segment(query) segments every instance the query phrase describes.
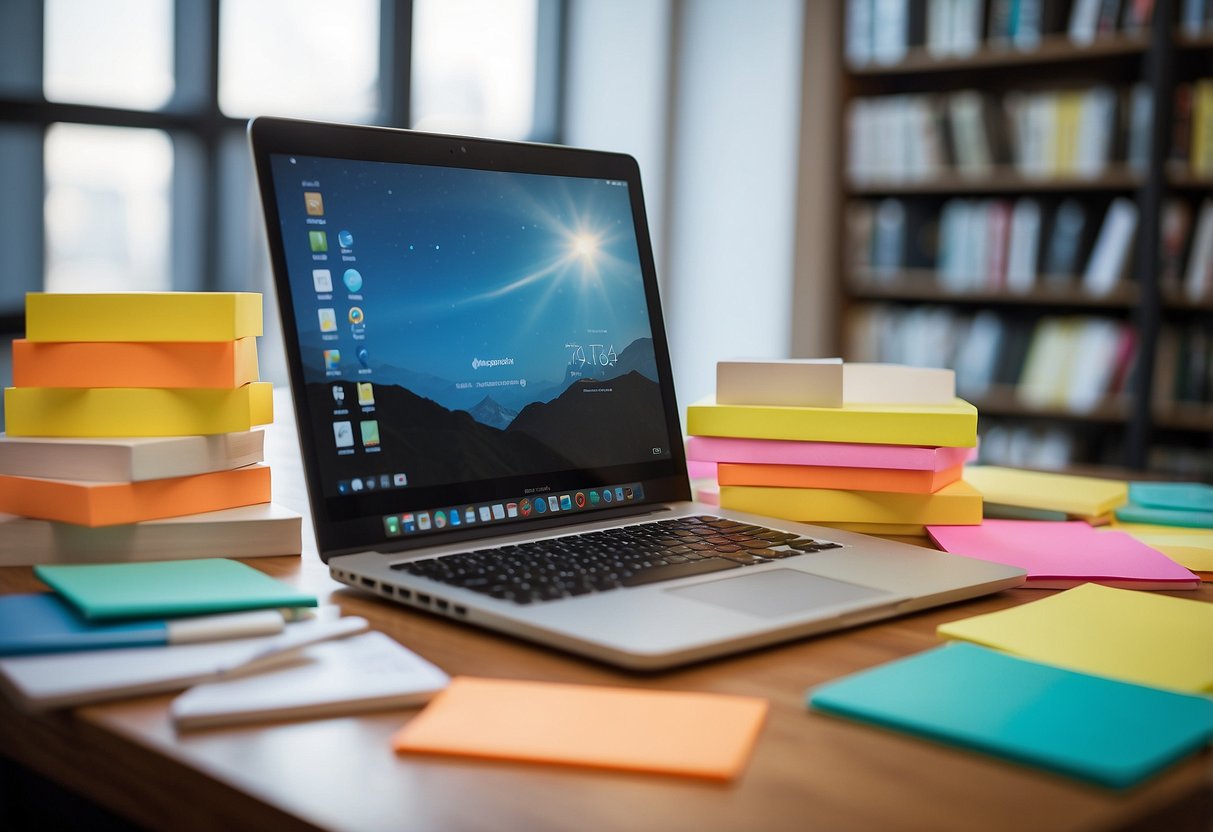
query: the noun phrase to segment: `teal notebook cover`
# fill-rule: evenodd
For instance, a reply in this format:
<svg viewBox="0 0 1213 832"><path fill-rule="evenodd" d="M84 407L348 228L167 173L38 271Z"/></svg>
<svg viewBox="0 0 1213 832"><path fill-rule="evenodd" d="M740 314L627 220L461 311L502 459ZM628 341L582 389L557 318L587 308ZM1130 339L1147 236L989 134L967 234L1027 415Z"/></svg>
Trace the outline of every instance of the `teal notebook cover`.
<svg viewBox="0 0 1213 832"><path fill-rule="evenodd" d="M1074 672L1021 659L971 644L953 643L831 682L810 691L807 703L814 709L960 746L1115 788L1130 787L1213 740L1213 700Z"/></svg>
<svg viewBox="0 0 1213 832"><path fill-rule="evenodd" d="M317 599L240 562L226 559L203 559L161 562L38 566L33 570L39 578L75 606L87 620L94 621L129 618L170 617L270 608L316 606Z"/></svg>

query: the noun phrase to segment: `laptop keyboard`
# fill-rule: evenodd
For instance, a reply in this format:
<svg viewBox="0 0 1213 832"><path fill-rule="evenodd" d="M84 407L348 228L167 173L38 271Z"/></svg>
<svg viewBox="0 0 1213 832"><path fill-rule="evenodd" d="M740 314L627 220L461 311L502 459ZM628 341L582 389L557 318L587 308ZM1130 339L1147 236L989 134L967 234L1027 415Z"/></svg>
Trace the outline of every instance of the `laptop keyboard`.
<svg viewBox="0 0 1213 832"><path fill-rule="evenodd" d="M739 568L805 553L840 548L840 544L707 515L659 521L394 564L391 568L521 605Z"/></svg>

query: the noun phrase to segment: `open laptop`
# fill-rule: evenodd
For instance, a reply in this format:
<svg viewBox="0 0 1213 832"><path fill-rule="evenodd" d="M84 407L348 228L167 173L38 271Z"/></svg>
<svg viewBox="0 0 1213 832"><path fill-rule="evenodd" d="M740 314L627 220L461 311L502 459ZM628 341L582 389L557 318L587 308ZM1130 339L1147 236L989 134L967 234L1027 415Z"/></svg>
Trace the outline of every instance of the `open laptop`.
<svg viewBox="0 0 1213 832"><path fill-rule="evenodd" d="M692 503L660 301L637 165L624 154L258 117L249 127L281 313L303 459L319 552L337 580L405 605L631 668L656 669L854 625L1017 586L1023 570L859 535Z"/></svg>

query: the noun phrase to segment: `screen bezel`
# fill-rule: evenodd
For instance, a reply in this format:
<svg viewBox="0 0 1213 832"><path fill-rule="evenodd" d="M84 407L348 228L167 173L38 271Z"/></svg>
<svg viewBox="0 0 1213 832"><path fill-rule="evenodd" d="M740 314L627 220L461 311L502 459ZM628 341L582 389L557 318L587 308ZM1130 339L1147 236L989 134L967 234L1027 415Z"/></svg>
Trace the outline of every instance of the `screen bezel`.
<svg viewBox="0 0 1213 832"><path fill-rule="evenodd" d="M624 511L632 512L661 503L689 500L691 495L657 281L637 162L628 155L555 146L423 133L407 130L260 117L249 122L248 132L262 208L284 341L303 466L319 554L324 561L335 555L365 550L398 551L605 518L623 511L616 509L542 516L519 523L453 529L413 538L387 538L382 525L383 514L432 507L405 505L398 509L376 510L405 491L328 498L323 492L317 445L312 441L314 418L305 390L302 360L270 158L278 154L377 162L417 164L496 171L621 180L627 182L669 440L669 458L627 466L638 474L626 477L644 484L644 499ZM350 506L376 508L349 519ZM585 488L612 483L584 482ZM556 472L566 479L570 472Z"/></svg>

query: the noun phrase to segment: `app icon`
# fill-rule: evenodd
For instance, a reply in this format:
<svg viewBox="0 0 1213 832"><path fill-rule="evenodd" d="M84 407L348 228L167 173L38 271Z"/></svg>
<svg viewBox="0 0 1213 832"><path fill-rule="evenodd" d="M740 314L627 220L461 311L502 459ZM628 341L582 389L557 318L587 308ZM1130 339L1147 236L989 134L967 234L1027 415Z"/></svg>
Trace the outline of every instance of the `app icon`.
<svg viewBox="0 0 1213 832"><path fill-rule="evenodd" d="M519 504L519 511L523 517L528 517L532 512L532 505L529 498L523 498Z"/></svg>
<svg viewBox="0 0 1213 832"><path fill-rule="evenodd" d="M322 253L328 251L326 231L309 231L308 233L310 248L313 253Z"/></svg>
<svg viewBox="0 0 1213 832"><path fill-rule="evenodd" d="M308 216L322 216L324 212L322 193L318 192L304 192L305 206L306 212Z"/></svg>
<svg viewBox="0 0 1213 832"><path fill-rule="evenodd" d="M337 482L337 490L339 494L348 494L350 491L350 485L349 481L343 481L345 480Z"/></svg>
<svg viewBox="0 0 1213 832"><path fill-rule="evenodd" d="M332 349L323 351L324 362L326 371L338 370L341 359L341 355L340 350Z"/></svg>
<svg viewBox="0 0 1213 832"><path fill-rule="evenodd" d="M479 517L481 522L489 522L491 519L491 510L489 506L481 506L479 509Z"/></svg>
<svg viewBox="0 0 1213 832"><path fill-rule="evenodd" d="M363 446L369 448L378 446L380 442L379 429L377 420L369 420L360 422L361 437Z"/></svg>
<svg viewBox="0 0 1213 832"><path fill-rule="evenodd" d="M598 505L600 501L600 497L599 492L595 490L591 490L589 493L589 500L592 505Z"/></svg>
<svg viewBox="0 0 1213 832"><path fill-rule="evenodd" d="M586 495L582 492L577 492L574 496L574 501L578 508L585 508L587 500Z"/></svg>
<svg viewBox="0 0 1213 832"><path fill-rule="evenodd" d="M340 246L347 249L353 246L353 235L347 230L342 230L338 232L338 241Z"/></svg>
<svg viewBox="0 0 1213 832"><path fill-rule="evenodd" d="M363 368L369 368L369 353L366 348L360 346L356 353L357 359Z"/></svg>
<svg viewBox="0 0 1213 832"><path fill-rule="evenodd" d="M476 513L474 507L469 506L465 510L464 516L466 524L472 524L476 522Z"/></svg>
<svg viewBox="0 0 1213 832"><path fill-rule="evenodd" d="M624 489L621 487L617 487L615 490L615 496L616 500L622 502L624 499Z"/></svg>
<svg viewBox="0 0 1213 832"><path fill-rule="evenodd" d="M382 474L379 479L379 486L384 489L391 487L391 477L387 474Z"/></svg>
<svg viewBox="0 0 1213 832"><path fill-rule="evenodd" d="M630 486L624 489L625 500L633 500L634 496L634 491Z"/></svg>
<svg viewBox="0 0 1213 832"><path fill-rule="evenodd" d="M358 270L352 268L346 270L343 275L343 281L349 293L356 293L361 290L363 283L363 278Z"/></svg>
<svg viewBox="0 0 1213 832"><path fill-rule="evenodd" d="M643 489L641 485L634 486L634 496L636 500L642 500L644 497Z"/></svg>
<svg viewBox="0 0 1213 832"><path fill-rule="evenodd" d="M335 442L337 448L344 448L353 447L354 442L351 422L347 421L334 422L333 427Z"/></svg>
<svg viewBox="0 0 1213 832"><path fill-rule="evenodd" d="M555 512L559 511L559 501L558 496L552 495L547 498L548 506L551 511Z"/></svg>
<svg viewBox="0 0 1213 832"><path fill-rule="evenodd" d="M517 503L510 502L512 503L507 503L505 507L506 511L506 516L510 518L516 518L518 515L518 507Z"/></svg>
<svg viewBox="0 0 1213 832"><path fill-rule="evenodd" d="M334 308L319 308L318 313L319 327L321 332L334 332L337 328Z"/></svg>
<svg viewBox="0 0 1213 832"><path fill-rule="evenodd" d="M548 510L547 501L543 497L535 499L534 504L534 510L539 514L543 514Z"/></svg>
<svg viewBox="0 0 1213 832"><path fill-rule="evenodd" d="M433 513L433 524L436 529L442 529L446 527L447 523L447 518L445 512L441 510L438 510Z"/></svg>
<svg viewBox="0 0 1213 832"><path fill-rule="evenodd" d="M364 486L367 490L375 490L377 487L377 479L374 477L368 477L363 480Z"/></svg>
<svg viewBox="0 0 1213 832"><path fill-rule="evenodd" d="M560 509L566 511L571 510L572 506L572 500L570 495L566 494L560 496L559 501Z"/></svg>
<svg viewBox="0 0 1213 832"><path fill-rule="evenodd" d="M385 533L389 536L399 536L401 533L400 517L393 515L389 515L384 518Z"/></svg>
<svg viewBox="0 0 1213 832"><path fill-rule="evenodd" d="M416 529L416 522L413 513L407 513L402 516L401 520L402 528L405 533L413 533Z"/></svg>
<svg viewBox="0 0 1213 832"><path fill-rule="evenodd" d="M500 520L505 518L505 509L503 504L493 504L491 508L491 512L493 520Z"/></svg>
<svg viewBox="0 0 1213 832"><path fill-rule="evenodd" d="M312 272L315 293L327 293L332 292L333 288L331 273L329 269L317 269Z"/></svg>
<svg viewBox="0 0 1213 832"><path fill-rule="evenodd" d="M408 479L406 473L395 473L393 476L393 485L396 487L404 487L408 485Z"/></svg>
<svg viewBox="0 0 1213 832"><path fill-rule="evenodd" d="M604 489L602 496L603 500L607 503L612 502L613 498L613 494L611 489Z"/></svg>
<svg viewBox="0 0 1213 832"><path fill-rule="evenodd" d="M349 323L354 326L358 326L364 323L364 314L362 308L354 306L350 308L348 314Z"/></svg>
<svg viewBox="0 0 1213 832"><path fill-rule="evenodd" d="M372 382L358 382L357 386L358 402L360 406L370 406L375 404Z"/></svg>
<svg viewBox="0 0 1213 832"><path fill-rule="evenodd" d="M449 512L449 522L452 527L455 527L461 525L461 512L457 509L451 509Z"/></svg>
<svg viewBox="0 0 1213 832"><path fill-rule="evenodd" d="M339 384L334 384L332 387L332 394L335 405L339 407L344 404L345 394L343 386Z"/></svg>
<svg viewBox="0 0 1213 832"><path fill-rule="evenodd" d="M431 527L431 519L428 512L419 512L417 515L417 528L422 531L429 530Z"/></svg>
<svg viewBox="0 0 1213 832"><path fill-rule="evenodd" d="M363 489L363 483L361 479L354 478L350 484L351 491L356 492L361 492Z"/></svg>

